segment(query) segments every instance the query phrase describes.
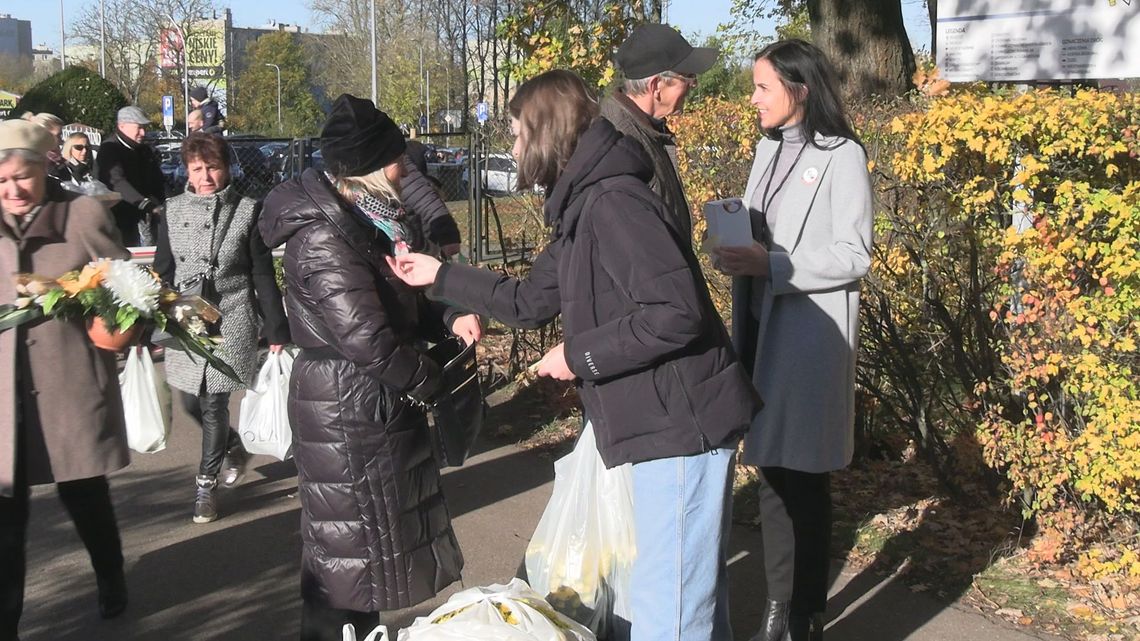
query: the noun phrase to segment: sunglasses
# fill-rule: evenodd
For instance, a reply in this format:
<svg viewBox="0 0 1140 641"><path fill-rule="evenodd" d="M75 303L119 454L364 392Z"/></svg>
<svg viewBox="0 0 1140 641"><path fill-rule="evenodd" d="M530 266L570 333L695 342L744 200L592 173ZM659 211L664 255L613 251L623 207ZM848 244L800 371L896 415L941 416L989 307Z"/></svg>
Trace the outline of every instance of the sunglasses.
<svg viewBox="0 0 1140 641"><path fill-rule="evenodd" d="M73 145L72 148L73 150L84 151L88 149L87 145Z"/></svg>

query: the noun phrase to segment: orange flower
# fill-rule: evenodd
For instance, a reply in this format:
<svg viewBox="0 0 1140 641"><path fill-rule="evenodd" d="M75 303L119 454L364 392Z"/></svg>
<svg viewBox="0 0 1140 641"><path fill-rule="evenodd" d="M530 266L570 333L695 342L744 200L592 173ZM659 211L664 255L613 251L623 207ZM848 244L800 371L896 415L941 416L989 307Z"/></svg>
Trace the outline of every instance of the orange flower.
<svg viewBox="0 0 1140 641"><path fill-rule="evenodd" d="M70 297L74 297L80 292L98 287L101 283L107 267L106 261L87 264L78 274L72 272L59 279L60 284Z"/></svg>

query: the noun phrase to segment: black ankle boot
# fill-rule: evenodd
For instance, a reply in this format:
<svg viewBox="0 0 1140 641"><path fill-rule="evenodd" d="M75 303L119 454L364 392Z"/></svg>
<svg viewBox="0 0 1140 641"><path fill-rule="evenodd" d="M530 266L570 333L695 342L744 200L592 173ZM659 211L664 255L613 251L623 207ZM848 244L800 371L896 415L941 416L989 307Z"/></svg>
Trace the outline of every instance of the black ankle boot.
<svg viewBox="0 0 1140 641"><path fill-rule="evenodd" d="M111 619L121 614L127 608L127 587L124 574L121 570L113 576L106 578L97 577L98 597L98 605L100 614L103 619Z"/></svg>
<svg viewBox="0 0 1140 641"><path fill-rule="evenodd" d="M807 614L790 613L788 620L788 634L786 638L790 641L823 641L824 614L822 612Z"/></svg>
<svg viewBox="0 0 1140 641"><path fill-rule="evenodd" d="M750 641L786 641L788 631L790 603L768 599L763 623L761 629Z"/></svg>

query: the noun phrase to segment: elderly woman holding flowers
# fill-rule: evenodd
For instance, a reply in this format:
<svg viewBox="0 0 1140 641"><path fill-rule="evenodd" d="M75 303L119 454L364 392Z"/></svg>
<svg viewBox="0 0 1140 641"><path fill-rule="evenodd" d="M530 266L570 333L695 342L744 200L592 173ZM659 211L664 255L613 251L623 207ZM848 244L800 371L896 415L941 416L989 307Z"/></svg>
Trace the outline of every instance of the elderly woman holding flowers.
<svg viewBox="0 0 1140 641"><path fill-rule="evenodd" d="M90 556L97 581L99 612L105 618L115 617L126 608L127 595L120 538L105 475L128 465L129 459L114 354L93 348L82 321L44 319L0 331L0 640L15 640L23 602L26 567L25 539L29 514L29 487L53 482ZM82 268L96 258L129 258L111 217L96 200L63 190L47 179L48 153L57 143L46 129L30 122L16 120L0 122L0 303L14 302L18 294L13 273L34 273L51 279Z"/></svg>
<svg viewBox="0 0 1140 641"><path fill-rule="evenodd" d="M203 288L203 294L220 308L222 343L217 355L237 373L237 381L199 358L193 358L182 352L166 351L166 373L169 384L178 390L186 411L202 426L202 454L196 480L196 495L193 516L194 523L209 523L218 517L214 492L219 483L224 487L232 487L240 481L248 458L237 432L230 426L229 399L232 392L243 390L256 374L259 330L267 338L271 349L278 352L289 339L289 329L276 280L271 254L258 230L259 203L240 194L230 183L231 151L225 140L216 134L193 133L182 143L182 155L188 176L187 192L167 202L165 217L160 222L154 265L162 279L184 290L192 280L205 277L212 286Z"/></svg>

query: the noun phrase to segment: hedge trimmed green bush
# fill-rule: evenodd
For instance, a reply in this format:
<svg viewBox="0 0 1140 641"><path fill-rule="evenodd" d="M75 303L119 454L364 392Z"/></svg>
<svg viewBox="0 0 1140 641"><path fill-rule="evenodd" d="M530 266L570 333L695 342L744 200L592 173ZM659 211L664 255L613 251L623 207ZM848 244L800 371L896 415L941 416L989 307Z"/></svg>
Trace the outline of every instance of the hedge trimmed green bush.
<svg viewBox="0 0 1140 641"><path fill-rule="evenodd" d="M114 128L117 111L128 104L127 100L114 85L97 74L83 67L72 66L54 74L31 88L20 100L13 111L13 117L19 117L26 112L47 112L57 115L66 123L82 123L108 132Z"/></svg>

